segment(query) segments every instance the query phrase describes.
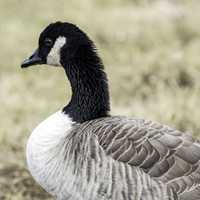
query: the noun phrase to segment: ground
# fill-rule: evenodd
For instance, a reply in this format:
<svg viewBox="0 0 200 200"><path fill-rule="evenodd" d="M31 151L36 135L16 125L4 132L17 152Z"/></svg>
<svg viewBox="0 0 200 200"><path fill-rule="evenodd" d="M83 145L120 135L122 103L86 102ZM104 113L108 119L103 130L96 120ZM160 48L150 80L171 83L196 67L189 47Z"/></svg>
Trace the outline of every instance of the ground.
<svg viewBox="0 0 200 200"><path fill-rule="evenodd" d="M49 115L61 108L69 101L71 91L67 80L61 68L55 68L47 66L35 66L26 70L20 69L20 64L23 59L30 55L37 46L38 36L42 29L51 22L60 20L73 22L82 28L94 41L104 62L106 71L108 74L112 99L112 114L125 115L155 120L187 132L191 132L196 138L200 133L200 112L199 108L200 90L200 5L199 1L187 0L157 0L99 0L69 1L63 0L57 1L51 0L47 1L15 0L0 0L0 42L1 46L0 59L0 123L0 200L46 200L51 199L34 181L27 170L25 158L25 148L27 139L34 127Z"/></svg>

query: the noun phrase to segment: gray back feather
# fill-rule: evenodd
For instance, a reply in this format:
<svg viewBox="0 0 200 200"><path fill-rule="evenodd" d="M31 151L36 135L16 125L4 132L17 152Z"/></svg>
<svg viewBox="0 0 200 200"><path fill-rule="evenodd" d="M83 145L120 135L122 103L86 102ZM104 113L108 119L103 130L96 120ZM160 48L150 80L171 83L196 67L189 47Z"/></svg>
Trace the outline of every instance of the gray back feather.
<svg viewBox="0 0 200 200"><path fill-rule="evenodd" d="M179 199L185 200L187 196L192 194L200 199L198 186L200 186L200 146L199 141L195 140L189 135L160 124L150 121L146 121L142 119L132 119L124 117L110 117L95 120L78 125L74 130L73 140L74 142L72 150L75 162L75 166L79 167L80 173L85 173L86 181L93 189L93 200L96 194L106 197L102 199L143 199L148 200L175 199ZM93 184L98 189L94 192ZM85 199L89 199L88 195Z"/></svg>

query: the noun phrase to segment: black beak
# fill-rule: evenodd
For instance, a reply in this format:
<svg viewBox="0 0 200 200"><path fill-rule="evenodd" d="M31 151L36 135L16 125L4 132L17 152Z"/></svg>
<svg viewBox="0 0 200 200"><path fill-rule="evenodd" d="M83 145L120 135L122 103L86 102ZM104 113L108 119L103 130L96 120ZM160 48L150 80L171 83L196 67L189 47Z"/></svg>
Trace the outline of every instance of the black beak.
<svg viewBox="0 0 200 200"><path fill-rule="evenodd" d="M38 48L33 54L33 55L29 57L29 58L24 60L21 65L21 68L25 68L30 66L40 64L44 64L45 62L39 57L38 52Z"/></svg>

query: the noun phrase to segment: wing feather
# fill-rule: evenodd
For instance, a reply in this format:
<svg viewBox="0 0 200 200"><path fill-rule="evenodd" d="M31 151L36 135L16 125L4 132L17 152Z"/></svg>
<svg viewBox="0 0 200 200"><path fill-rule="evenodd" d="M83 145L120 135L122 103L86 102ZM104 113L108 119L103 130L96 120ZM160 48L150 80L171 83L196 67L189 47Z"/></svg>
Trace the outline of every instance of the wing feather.
<svg viewBox="0 0 200 200"><path fill-rule="evenodd" d="M168 184L179 194L192 191L195 187L200 186L200 142L196 140L190 135L176 130L164 125L150 121L146 121L142 119L131 119L124 117L110 117L108 118L104 118L100 120L94 120L91 127L95 130L94 132L97 136L99 143L103 148L107 155L112 157L117 161L123 162L131 166L135 166L140 168L151 176Z"/></svg>

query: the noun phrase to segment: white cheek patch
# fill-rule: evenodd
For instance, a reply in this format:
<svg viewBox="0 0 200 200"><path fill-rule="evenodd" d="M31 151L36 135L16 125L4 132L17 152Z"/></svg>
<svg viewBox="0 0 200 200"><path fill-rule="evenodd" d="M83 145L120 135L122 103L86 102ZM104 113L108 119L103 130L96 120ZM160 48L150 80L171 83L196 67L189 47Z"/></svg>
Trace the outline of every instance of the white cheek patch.
<svg viewBox="0 0 200 200"><path fill-rule="evenodd" d="M55 42L53 47L52 47L50 52L49 53L47 57L47 64L56 66L60 66L61 65L60 60L60 51L62 47L66 44L66 38L62 36L61 38L61 36L57 38Z"/></svg>

